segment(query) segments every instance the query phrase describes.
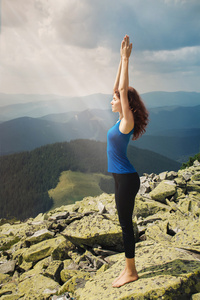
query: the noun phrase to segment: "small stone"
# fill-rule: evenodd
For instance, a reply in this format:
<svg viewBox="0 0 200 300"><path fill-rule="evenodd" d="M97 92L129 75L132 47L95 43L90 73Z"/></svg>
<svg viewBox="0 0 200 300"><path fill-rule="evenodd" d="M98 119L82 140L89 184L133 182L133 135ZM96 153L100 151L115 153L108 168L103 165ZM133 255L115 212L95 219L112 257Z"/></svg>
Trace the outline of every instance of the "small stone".
<svg viewBox="0 0 200 300"><path fill-rule="evenodd" d="M99 202L98 205L98 209L100 214L102 214L106 212L106 208L105 207L102 203L103 202Z"/></svg>
<svg viewBox="0 0 200 300"><path fill-rule="evenodd" d="M43 293L45 295L47 294L50 295L54 294L58 291L56 289L52 290L48 289L45 289ZM52 297L52 299L53 299L53 298Z"/></svg>
<svg viewBox="0 0 200 300"><path fill-rule="evenodd" d="M186 186L186 182L184 178L182 177L184 176L180 176L176 178L175 177L174 181L177 185L179 187L185 187Z"/></svg>
<svg viewBox="0 0 200 300"><path fill-rule="evenodd" d="M119 253L114 251L113 251L101 248L102 247L97 247L99 248L93 248L94 253L97 255L106 256L104 257L112 255Z"/></svg>
<svg viewBox="0 0 200 300"><path fill-rule="evenodd" d="M166 171L159 174L159 176L161 181L165 180L167 176L167 172Z"/></svg>
<svg viewBox="0 0 200 300"><path fill-rule="evenodd" d="M146 193L150 192L151 188L150 187L150 183L148 181L144 181L146 182L141 183L140 188L138 193L142 195L144 195Z"/></svg>
<svg viewBox="0 0 200 300"><path fill-rule="evenodd" d="M31 236L26 239L26 242L28 242L32 244L34 244L40 242L44 240L51 239L54 235L55 234L47 229L43 229L38 231L37 231Z"/></svg>
<svg viewBox="0 0 200 300"><path fill-rule="evenodd" d="M166 177L167 180L172 180L178 176L178 173L173 171L169 171L171 172L167 172Z"/></svg>
<svg viewBox="0 0 200 300"><path fill-rule="evenodd" d="M191 300L200 300L200 293L195 293L197 294L194 294L191 296Z"/></svg>
<svg viewBox="0 0 200 300"><path fill-rule="evenodd" d="M0 273L0 287L3 283L4 284L12 279L11 278L8 274L6 274Z"/></svg>
<svg viewBox="0 0 200 300"><path fill-rule="evenodd" d="M193 176L192 174L191 180L194 181L200 181L200 172L196 172Z"/></svg>
<svg viewBox="0 0 200 300"><path fill-rule="evenodd" d="M141 176L140 179L140 183L143 184L146 180L147 182L148 176Z"/></svg>
<svg viewBox="0 0 200 300"><path fill-rule="evenodd" d="M186 186L187 191L190 191L188 192L193 191L200 193L200 181L190 181L188 182L187 183L187 188Z"/></svg>
<svg viewBox="0 0 200 300"><path fill-rule="evenodd" d="M193 162L193 166L196 167L200 166L200 162L197 160L196 160Z"/></svg>
<svg viewBox="0 0 200 300"><path fill-rule="evenodd" d="M11 261L4 262L2 265L0 262L0 273L5 274L9 274L14 272L15 268L15 266L16 262L11 260Z"/></svg>
<svg viewBox="0 0 200 300"><path fill-rule="evenodd" d="M66 219L69 215L69 212L62 212L52 215L49 217L49 221L53 221L62 219Z"/></svg>
<svg viewBox="0 0 200 300"><path fill-rule="evenodd" d="M60 281L60 273L63 268L63 262L58 260L59 261L52 261L49 265L47 269L45 270L43 274L46 276L51 278L58 282Z"/></svg>
<svg viewBox="0 0 200 300"><path fill-rule="evenodd" d="M192 176L192 173L190 173L186 171L185 173L182 173L183 178L184 176L185 181L189 181Z"/></svg>

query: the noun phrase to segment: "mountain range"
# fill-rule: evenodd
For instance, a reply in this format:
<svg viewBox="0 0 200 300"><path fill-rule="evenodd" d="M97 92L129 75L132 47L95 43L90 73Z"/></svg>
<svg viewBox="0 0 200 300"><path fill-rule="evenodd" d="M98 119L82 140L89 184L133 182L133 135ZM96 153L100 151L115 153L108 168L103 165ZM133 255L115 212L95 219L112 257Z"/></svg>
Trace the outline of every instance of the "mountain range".
<svg viewBox="0 0 200 300"><path fill-rule="evenodd" d="M110 102L112 99L112 94L95 94L82 97L67 97L55 95L36 95L4 94L0 93L0 123L6 121L16 118L27 116L32 117L41 117L45 115L59 113L75 111L81 111L89 109L110 109ZM192 92L184 92L180 91L178 92L152 92L141 94L141 96L145 103L148 108L153 108L167 106L195 106L200 105L200 93Z"/></svg>
<svg viewBox="0 0 200 300"><path fill-rule="evenodd" d="M78 139L89 139L106 142L106 138L107 130L117 121L118 115L111 112L110 103L111 95L96 94L84 97L69 98L64 100L62 97L55 99L56 95L50 101L46 95L45 101L41 101L5 106L1 108L0 120L3 122L0 125L0 151L1 155L9 154L28 150L29 151L44 145ZM150 121L146 133L138 140L130 143L137 147L153 151L176 161L183 162L198 152L200 148L200 104L200 93L194 93L178 92L174 93L158 92L153 92L142 95L150 114ZM13 116L19 116L13 119Z"/></svg>

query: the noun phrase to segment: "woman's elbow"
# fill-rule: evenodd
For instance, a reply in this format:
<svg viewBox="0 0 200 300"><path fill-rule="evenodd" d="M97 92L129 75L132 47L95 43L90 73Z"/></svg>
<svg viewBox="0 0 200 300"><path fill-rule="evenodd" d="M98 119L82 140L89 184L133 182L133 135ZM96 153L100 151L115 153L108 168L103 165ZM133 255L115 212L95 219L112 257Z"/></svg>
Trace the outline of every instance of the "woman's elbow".
<svg viewBox="0 0 200 300"><path fill-rule="evenodd" d="M120 95L125 94L126 96L128 92L128 88L123 87L119 87L119 90L118 88Z"/></svg>

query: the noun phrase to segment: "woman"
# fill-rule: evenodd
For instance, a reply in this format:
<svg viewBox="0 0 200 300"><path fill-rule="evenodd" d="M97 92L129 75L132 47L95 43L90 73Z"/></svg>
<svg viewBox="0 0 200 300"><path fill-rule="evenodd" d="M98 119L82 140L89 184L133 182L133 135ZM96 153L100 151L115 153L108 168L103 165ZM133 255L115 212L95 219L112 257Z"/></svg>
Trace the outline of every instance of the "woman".
<svg viewBox="0 0 200 300"><path fill-rule="evenodd" d="M129 82L128 69L129 59L132 49L132 45L129 41L129 37L126 35L121 44L120 54L121 58L114 86L113 100L111 101L112 107L112 112L119 112L119 121L108 131L107 140L108 172L112 172L115 183L115 199L119 220L122 230L125 253L125 268L117 279L112 283L113 287L119 287L127 283L138 279L138 274L135 265L135 243L132 219L135 198L140 186L140 179L135 169L128 160L126 152L129 140L133 134L133 141L143 134L148 123L148 113L140 97L134 88L129 87Z"/></svg>

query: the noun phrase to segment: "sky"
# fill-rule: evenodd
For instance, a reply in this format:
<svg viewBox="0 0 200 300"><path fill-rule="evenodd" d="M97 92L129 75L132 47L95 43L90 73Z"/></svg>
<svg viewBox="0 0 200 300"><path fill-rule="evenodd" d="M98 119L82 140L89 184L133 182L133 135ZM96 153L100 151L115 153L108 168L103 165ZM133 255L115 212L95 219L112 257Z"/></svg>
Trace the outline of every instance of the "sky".
<svg viewBox="0 0 200 300"><path fill-rule="evenodd" d="M0 5L0 93L15 94L52 94L66 96L82 96L97 93L111 94L120 58L120 45L124 35L128 34L133 45L133 49L129 64L129 84L133 86L141 93L156 91L193 91L200 92L200 0L194 0L47 0L1 0Z"/></svg>

